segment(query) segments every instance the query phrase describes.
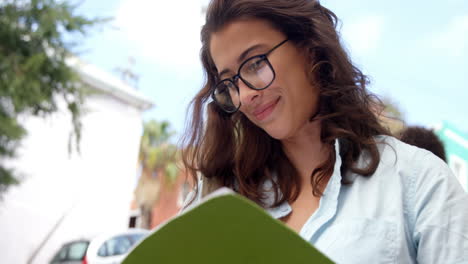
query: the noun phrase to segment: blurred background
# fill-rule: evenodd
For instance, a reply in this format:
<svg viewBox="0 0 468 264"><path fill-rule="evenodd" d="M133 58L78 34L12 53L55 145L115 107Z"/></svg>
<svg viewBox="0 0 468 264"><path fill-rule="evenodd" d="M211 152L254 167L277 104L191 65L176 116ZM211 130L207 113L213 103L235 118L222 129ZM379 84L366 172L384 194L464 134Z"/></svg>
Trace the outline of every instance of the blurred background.
<svg viewBox="0 0 468 264"><path fill-rule="evenodd" d="M199 60L200 32L208 0L161 1L125 0L76 1L36 0L0 0L0 263L48 263L69 257L83 261L88 246L94 243L94 238L107 234L111 240L130 228L153 229L177 213L192 185L179 166L177 143L184 129L188 104L203 83L203 74ZM422 126L432 130L444 144L448 163L464 188L468 190L468 17L468 2L463 0L385 1L358 0L354 1L322 0L322 4L335 12L341 21L339 28L343 42L353 60L371 79L370 90L381 98L386 105L382 122L396 134L407 126ZM69 241L87 241L85 247L70 246ZM119 246L121 251L106 251L109 256L125 253L125 246ZM125 245L133 243L130 238Z"/></svg>

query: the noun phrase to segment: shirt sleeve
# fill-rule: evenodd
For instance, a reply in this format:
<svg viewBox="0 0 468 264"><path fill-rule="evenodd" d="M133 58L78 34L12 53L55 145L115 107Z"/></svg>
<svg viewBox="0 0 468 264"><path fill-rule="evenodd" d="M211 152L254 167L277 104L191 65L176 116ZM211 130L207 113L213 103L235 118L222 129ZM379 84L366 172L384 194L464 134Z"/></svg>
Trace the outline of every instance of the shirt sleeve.
<svg viewBox="0 0 468 264"><path fill-rule="evenodd" d="M413 210L414 220L413 239L417 254L417 261L422 264L443 263L468 263L468 195L464 190L445 162L430 153L424 152L419 161L415 160L414 166L419 168L414 170L415 176L413 192L414 212Z"/></svg>

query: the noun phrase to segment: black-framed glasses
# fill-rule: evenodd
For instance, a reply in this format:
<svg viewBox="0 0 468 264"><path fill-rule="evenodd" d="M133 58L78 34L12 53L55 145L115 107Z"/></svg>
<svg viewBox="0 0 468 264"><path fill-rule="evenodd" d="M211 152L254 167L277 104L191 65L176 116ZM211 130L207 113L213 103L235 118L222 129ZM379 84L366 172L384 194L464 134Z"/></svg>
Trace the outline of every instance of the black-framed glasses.
<svg viewBox="0 0 468 264"><path fill-rule="evenodd" d="M256 90L262 90L268 88L274 81L276 74L271 64L268 59L268 56L276 49L289 40L285 39L265 53L248 58L239 66L238 73L232 77L219 81L212 91L212 97L215 103L228 113L234 113L241 107L240 96L240 91L237 84L240 78L249 88Z"/></svg>

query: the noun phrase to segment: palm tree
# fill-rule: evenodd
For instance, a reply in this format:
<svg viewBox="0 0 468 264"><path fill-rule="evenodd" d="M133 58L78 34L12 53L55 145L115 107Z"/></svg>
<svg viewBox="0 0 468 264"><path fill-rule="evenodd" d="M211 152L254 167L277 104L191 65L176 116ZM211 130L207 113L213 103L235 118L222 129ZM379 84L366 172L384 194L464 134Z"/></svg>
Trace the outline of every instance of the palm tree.
<svg viewBox="0 0 468 264"><path fill-rule="evenodd" d="M141 211L142 216L142 220L141 224L143 228L150 228L151 222L152 208L158 199L160 191L164 184L173 182L177 176L178 170L176 164L176 157L177 149L175 145L170 142L171 137L175 134L170 128L170 123L167 121L160 122L153 120L144 123L144 128L141 140L139 154L139 165L142 172L135 190L135 199Z"/></svg>

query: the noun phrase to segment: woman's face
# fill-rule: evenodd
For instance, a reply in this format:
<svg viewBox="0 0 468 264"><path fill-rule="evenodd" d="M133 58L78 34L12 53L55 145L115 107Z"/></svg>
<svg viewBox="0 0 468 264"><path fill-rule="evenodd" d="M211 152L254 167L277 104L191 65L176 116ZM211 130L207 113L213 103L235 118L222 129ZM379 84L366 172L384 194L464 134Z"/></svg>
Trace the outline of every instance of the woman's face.
<svg viewBox="0 0 468 264"><path fill-rule="evenodd" d="M272 137L281 140L292 138L309 123L309 118L317 111L318 93L318 88L310 83L306 69L306 55L289 40L269 54L268 58L276 74L274 81L269 87L263 90L256 90L249 88L241 79L237 82L239 89L241 106L239 110L252 122L264 130ZM285 35L271 26L267 21L258 19L236 20L227 25L219 31L211 35L210 52L218 71L220 80L230 78L238 73L239 66L250 57L266 53L272 48L286 39Z"/></svg>

